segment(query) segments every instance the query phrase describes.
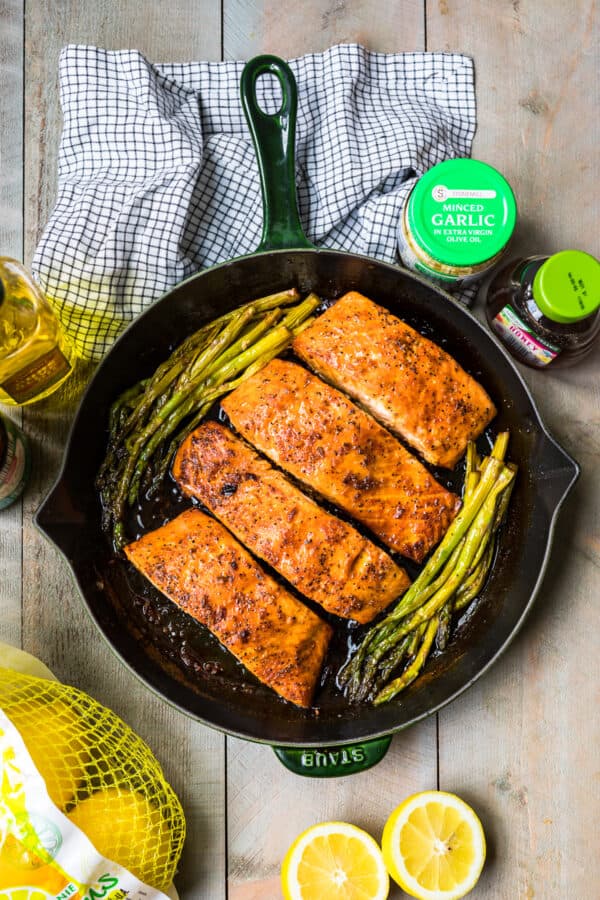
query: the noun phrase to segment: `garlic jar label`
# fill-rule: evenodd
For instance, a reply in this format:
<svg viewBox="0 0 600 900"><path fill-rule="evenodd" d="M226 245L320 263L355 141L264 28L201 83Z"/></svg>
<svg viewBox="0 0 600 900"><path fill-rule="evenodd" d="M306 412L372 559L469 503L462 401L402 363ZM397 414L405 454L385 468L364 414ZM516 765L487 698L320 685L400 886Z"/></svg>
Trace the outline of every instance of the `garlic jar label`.
<svg viewBox="0 0 600 900"><path fill-rule="evenodd" d="M516 219L516 205L511 188L501 174L487 164L471 159L453 159L439 164L424 174L414 187L407 201L399 231L398 242L400 256L407 267L431 276L437 280L459 284L478 278L493 266L502 254L512 234Z"/></svg>

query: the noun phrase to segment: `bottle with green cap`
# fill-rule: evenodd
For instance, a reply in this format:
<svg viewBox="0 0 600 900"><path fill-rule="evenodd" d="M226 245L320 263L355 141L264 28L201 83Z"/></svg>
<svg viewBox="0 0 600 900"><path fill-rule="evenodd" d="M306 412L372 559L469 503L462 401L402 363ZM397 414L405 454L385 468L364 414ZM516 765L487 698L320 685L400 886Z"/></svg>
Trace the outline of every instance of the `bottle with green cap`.
<svg viewBox="0 0 600 900"><path fill-rule="evenodd" d="M487 288L486 315L490 327L510 352L518 361L535 368L573 364L590 352L600 331L600 262L589 254L578 250L565 250L549 256L538 256L515 260L498 271Z"/></svg>
<svg viewBox="0 0 600 900"><path fill-rule="evenodd" d="M467 158L456 158L434 165L417 181L408 198L398 228L398 250L404 266L448 287L462 286L482 276L497 263L505 250L515 227L517 210L513 191L504 177L493 167L479 160Z"/></svg>

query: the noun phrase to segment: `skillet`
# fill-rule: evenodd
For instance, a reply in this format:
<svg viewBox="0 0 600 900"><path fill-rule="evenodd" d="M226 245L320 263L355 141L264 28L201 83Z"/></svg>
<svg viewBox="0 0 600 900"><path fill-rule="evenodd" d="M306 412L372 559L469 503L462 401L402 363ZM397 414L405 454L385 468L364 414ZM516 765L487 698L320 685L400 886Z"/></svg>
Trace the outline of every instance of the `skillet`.
<svg viewBox="0 0 600 900"><path fill-rule="evenodd" d="M248 62L241 76L241 96L258 157L264 205L263 237L256 253L212 267L179 283L140 315L115 343L92 378L76 412L58 480L36 514L36 525L59 548L70 566L91 617L120 659L158 695L199 721L236 736L273 745L281 761L298 774L321 776L350 774L367 768L383 757L394 733L419 721L459 695L490 667L517 633L534 600L543 577L558 511L578 476L579 467L548 433L520 374L506 352L464 307L425 280L399 267L347 252L314 249L302 232L297 210L294 171L296 87L290 68L275 56L260 56ZM115 558L100 525L100 504L93 483L106 448L108 409L117 396L140 378L148 376L183 338L209 320L248 301L293 286L331 300L352 289L365 294L438 342L487 389L500 411L480 446L487 447L492 432L510 429L509 457L519 465L518 479L492 572L474 610L462 618L446 651L430 659L422 676L395 700L382 706L349 706L333 687L334 671L356 634L349 628L337 639L338 661L325 670L315 709L307 712L286 703L251 677L213 639L165 600L122 560ZM282 84L282 106L275 115L262 112L256 98L256 80L269 72ZM156 526L176 513L182 502L167 483L161 504L139 510L145 528ZM434 469L437 479L457 489L461 481L460 467L456 473Z"/></svg>

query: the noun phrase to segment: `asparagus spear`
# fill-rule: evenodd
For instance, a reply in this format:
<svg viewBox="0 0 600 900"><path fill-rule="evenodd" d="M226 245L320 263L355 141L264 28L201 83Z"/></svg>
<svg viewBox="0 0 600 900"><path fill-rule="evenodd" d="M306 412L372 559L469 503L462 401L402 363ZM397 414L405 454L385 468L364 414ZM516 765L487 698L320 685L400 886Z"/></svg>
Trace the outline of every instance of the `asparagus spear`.
<svg viewBox="0 0 600 900"><path fill-rule="evenodd" d="M190 364L195 355L215 338L221 328L218 324L212 323L203 327L188 338L173 352L169 358L157 368L142 395L138 404L133 410L121 431L121 438L125 438L131 432L145 423L153 406L161 407L170 396L175 385L182 373Z"/></svg>
<svg viewBox="0 0 600 900"><path fill-rule="evenodd" d="M486 580L493 557L494 546L490 543L488 545L486 553L469 577L457 590L454 600L453 611L457 612L465 608L480 592Z"/></svg>
<svg viewBox="0 0 600 900"><path fill-rule="evenodd" d="M112 528L115 545L119 547L125 542L123 519L126 505L135 502L141 487L154 487L166 473L174 451L184 435L196 426L217 398L239 384L285 348L293 336L309 324L320 299L312 293L303 302L282 311L300 296L295 289L270 295L224 315L193 333L158 367L152 376L123 393L111 409L109 444L97 481L103 504L103 528Z"/></svg>
<svg viewBox="0 0 600 900"><path fill-rule="evenodd" d="M506 466L499 476L496 483L480 509L471 527L466 535L464 544L461 548L458 560L451 575L433 596L421 606L397 628L396 633L401 637L411 631L418 625L437 614L446 601L450 599L469 571L474 556L487 531L491 529L495 510L496 499L499 493L506 488L509 482L514 476Z"/></svg>
<svg viewBox="0 0 600 900"><path fill-rule="evenodd" d="M483 542L472 564L469 576L457 591L454 600L454 611L458 612L465 608L480 593L487 578L492 562L495 548L494 541L495 534L506 517L508 506L515 482L514 477L509 485L500 495L497 503L493 525L487 541ZM516 475L517 467L509 462L506 466Z"/></svg>
<svg viewBox="0 0 600 900"><path fill-rule="evenodd" d="M453 550L464 536L486 498L503 467L502 460L487 457L488 464L472 494L463 506L442 540L417 579L413 583L391 615L397 621L418 606L417 598L421 589L426 586L445 564Z"/></svg>
<svg viewBox="0 0 600 900"><path fill-rule="evenodd" d="M383 687L389 678L390 674L406 659L410 660L414 655L420 634L420 629L416 629L411 635L407 635L387 656L382 662L379 668L379 677L376 683L376 689ZM357 699L363 699L360 695Z"/></svg>
<svg viewBox="0 0 600 900"><path fill-rule="evenodd" d="M203 326L186 338L156 370L143 393L140 403L133 411L124 429L128 432L144 420L147 413L155 402L160 402L169 386L189 365L194 357L206 347L223 327L228 324L243 307L223 315ZM245 306L253 306L257 313L262 313L278 307L286 306L300 298L299 292L295 288L263 297Z"/></svg>
<svg viewBox="0 0 600 900"><path fill-rule="evenodd" d="M398 678L393 681L385 688L378 693L373 702L376 706L389 701L398 693L414 681L420 672L426 660L437 631L439 623L439 618L434 616L428 624L423 641L413 661Z"/></svg>
<svg viewBox="0 0 600 900"><path fill-rule="evenodd" d="M472 494L479 480L480 475L479 468L481 462L478 456L474 442L469 441L467 446L464 489L464 498L468 499ZM438 629L435 639L436 649L441 652L446 648L449 640L452 616L457 595L456 594L448 600L440 612ZM472 572L480 560L481 553L485 546L483 540L471 567Z"/></svg>
<svg viewBox="0 0 600 900"><path fill-rule="evenodd" d="M380 660L398 644L409 633L400 629L395 620L383 620L378 629L374 629L370 640L365 639L362 644L359 653L350 663L352 683L350 689L350 693L357 695L365 692L360 690L360 683L367 682L367 694L375 676L375 672ZM455 549L443 570L436 580L426 587L420 595L419 603L422 604L442 587L456 566L462 547L462 542ZM364 671L361 671L361 664L365 662Z"/></svg>
<svg viewBox="0 0 600 900"><path fill-rule="evenodd" d="M422 602L422 592L431 584L435 577L449 561L491 489L497 476L504 466L500 459L491 459L482 478L466 501L462 509L446 533L442 541L420 574L391 613L373 631L368 633L365 639L368 643L364 650L360 649L356 658L356 666L360 665L367 651L381 640L390 636L396 623L419 608ZM353 659L347 666L347 679L351 676L354 665ZM499 444L500 451L503 444Z"/></svg>
<svg viewBox="0 0 600 900"><path fill-rule="evenodd" d="M449 639L451 620L453 608L453 601L451 597L442 608L439 614L439 623L435 638L435 645L437 650L442 651L446 648Z"/></svg>
<svg viewBox="0 0 600 900"><path fill-rule="evenodd" d="M197 408L199 404L205 405L204 398L210 387L221 384L255 361L264 353L276 347L278 353L291 340L292 334L283 326L278 326L269 334L228 362L213 374L207 382L203 381L196 387L193 381L185 391L181 392L179 403L170 400L143 432L133 449L130 459L128 480L131 479L128 494L129 503L131 506L137 497L139 482L145 467L162 442L168 439L181 422Z"/></svg>
<svg viewBox="0 0 600 900"><path fill-rule="evenodd" d="M215 371L226 363L234 359L241 353L249 348L272 327L281 320L282 311L279 307L267 313L246 331L206 369L206 377L211 376Z"/></svg>
<svg viewBox="0 0 600 900"><path fill-rule="evenodd" d="M155 412L150 420L140 432L133 432L125 442L128 456L112 503L115 521L121 521L124 515L126 502L133 503L137 494L142 471L139 464L141 459L144 466L149 458L149 448L155 450L159 442L152 438L157 432L162 433L164 423L172 421L171 417L176 415L178 410L193 391L194 385L192 381L173 395L159 410ZM210 343L202 355L206 365L219 353L218 352L232 340L243 325L245 317L240 316L227 326L223 334ZM119 531L121 540L121 528Z"/></svg>
<svg viewBox="0 0 600 900"><path fill-rule="evenodd" d="M407 656L410 642L420 647L417 655L423 664L435 636L441 649L447 643L452 612L457 598L462 603L479 591L487 575L493 552L493 535L505 513L517 467L504 463L509 433L500 433L489 456L482 461L478 457L473 444L469 444L466 459L464 505L436 551L413 584L388 616L368 631L354 656L346 665L337 680L346 690L351 700L365 699L374 687L382 688L390 674ZM397 682L393 695L413 680L414 661ZM434 620L437 624L433 637L429 640L430 625Z"/></svg>

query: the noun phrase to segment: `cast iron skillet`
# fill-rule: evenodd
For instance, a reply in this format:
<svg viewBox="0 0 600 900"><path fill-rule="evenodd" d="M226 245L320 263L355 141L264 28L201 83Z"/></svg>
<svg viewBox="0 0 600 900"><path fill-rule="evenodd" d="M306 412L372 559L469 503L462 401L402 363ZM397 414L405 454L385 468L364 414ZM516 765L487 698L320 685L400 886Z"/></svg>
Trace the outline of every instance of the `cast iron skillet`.
<svg viewBox="0 0 600 900"><path fill-rule="evenodd" d="M196 719L237 736L274 745L282 761L295 772L312 775L349 774L374 764L385 754L392 734L428 716L466 689L493 663L518 631L538 590L547 561L557 512L578 475L578 466L546 431L530 394L510 358L469 312L441 291L403 269L349 253L313 249L302 232L297 212L294 177L295 83L289 67L276 57L264 56L250 61L242 72L241 95L258 156L265 210L263 236L256 254L221 264L183 281L157 301L126 330L99 367L82 400L71 430L60 477L36 515L37 526L59 547L71 567L92 618L121 660L160 696ZM349 707L337 692L325 689L317 697L320 711L303 711L277 698L274 693L255 682L231 660L220 674L209 665L194 678L167 655L158 651L134 614L141 604L137 583L126 562L115 560L100 527L100 508L93 482L106 447L106 423L110 404L127 387L152 371L182 338L208 320L249 300L293 286L331 299L355 288L436 339L487 388L500 411L491 431L510 428L510 458L519 463L519 478L493 570L476 610L459 628L447 651L430 661L422 677L397 699L382 707ZM256 79L265 72L278 77L284 98L278 114L268 116L257 106ZM221 651L209 635L205 651L211 659ZM174 630L172 645L177 646L177 626L166 625Z"/></svg>

